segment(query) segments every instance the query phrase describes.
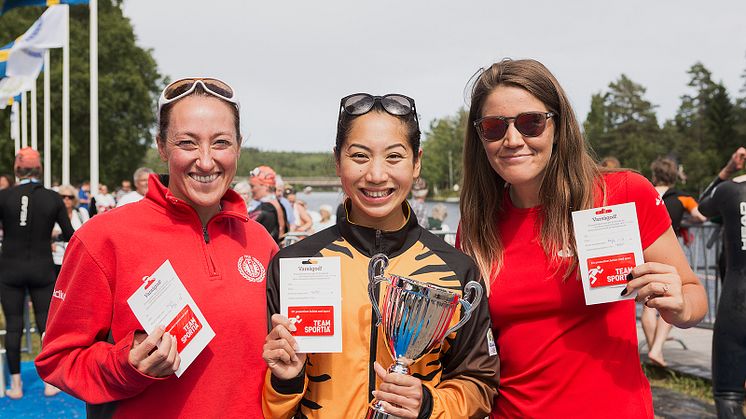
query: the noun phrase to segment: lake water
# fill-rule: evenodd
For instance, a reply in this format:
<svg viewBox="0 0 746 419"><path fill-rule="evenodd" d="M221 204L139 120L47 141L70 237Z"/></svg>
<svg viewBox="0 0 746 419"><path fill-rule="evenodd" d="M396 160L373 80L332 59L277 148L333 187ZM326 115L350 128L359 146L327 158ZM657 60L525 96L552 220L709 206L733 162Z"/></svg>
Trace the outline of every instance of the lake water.
<svg viewBox="0 0 746 419"><path fill-rule="evenodd" d="M314 191L308 194L301 192L297 193L296 198L306 202L308 210L318 212L320 206L326 204L332 206L335 210L342 200L342 192ZM447 216L444 224L449 226L450 230L455 231L458 225L460 219L459 202L442 202L447 208ZM428 215L432 207L440 202L438 201L425 201Z"/></svg>

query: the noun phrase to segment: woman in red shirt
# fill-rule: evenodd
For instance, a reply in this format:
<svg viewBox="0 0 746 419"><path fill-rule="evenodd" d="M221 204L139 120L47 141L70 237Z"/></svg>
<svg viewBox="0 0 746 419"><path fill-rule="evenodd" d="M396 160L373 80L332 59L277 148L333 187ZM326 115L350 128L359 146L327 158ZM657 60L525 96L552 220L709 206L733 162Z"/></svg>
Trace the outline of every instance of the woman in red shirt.
<svg viewBox="0 0 746 419"><path fill-rule="evenodd" d="M499 393L491 417L653 417L652 400L649 385L641 369L637 347L634 300L586 306L579 274L571 211L635 201L645 263L634 268L620 294L637 293L636 299L657 310L664 320L681 328L696 325L706 313L706 295L678 244L665 208L653 186L639 174L626 171L600 171L591 157L569 101L556 79L541 63L533 60L502 60L480 73L474 84L464 149L464 184L461 201L460 247L475 259L484 277L489 279L489 305L501 360Z"/></svg>

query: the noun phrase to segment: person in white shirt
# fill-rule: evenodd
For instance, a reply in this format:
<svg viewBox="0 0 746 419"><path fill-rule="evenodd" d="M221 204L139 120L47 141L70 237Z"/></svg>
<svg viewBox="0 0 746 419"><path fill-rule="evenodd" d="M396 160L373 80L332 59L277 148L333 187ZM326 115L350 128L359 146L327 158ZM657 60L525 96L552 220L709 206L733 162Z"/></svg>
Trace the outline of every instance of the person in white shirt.
<svg viewBox="0 0 746 419"><path fill-rule="evenodd" d="M60 186L58 192L63 199L68 217L74 230L78 230L89 218L89 214L87 210L78 206L78 191L70 184ZM58 276L62 264L67 242L59 241L52 242L52 254L55 266L56 273ZM60 226L56 223L52 233L53 238L59 236L61 232Z"/></svg>
<svg viewBox="0 0 746 419"><path fill-rule="evenodd" d="M135 186L135 190L123 196L117 204L117 208L129 203L136 202L142 199L148 191L148 178L150 174L155 172L151 169L146 167L139 167L134 173L133 178Z"/></svg>
<svg viewBox="0 0 746 419"><path fill-rule="evenodd" d="M97 213L102 213L110 210L116 207L116 202L113 195L108 192L108 187L103 184L99 184L99 193L96 195L94 197Z"/></svg>

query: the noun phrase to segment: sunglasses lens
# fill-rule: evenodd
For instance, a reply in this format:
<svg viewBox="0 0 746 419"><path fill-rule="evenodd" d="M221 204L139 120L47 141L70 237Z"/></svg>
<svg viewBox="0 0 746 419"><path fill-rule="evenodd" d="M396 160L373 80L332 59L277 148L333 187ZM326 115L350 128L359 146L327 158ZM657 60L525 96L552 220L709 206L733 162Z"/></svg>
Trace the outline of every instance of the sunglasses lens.
<svg viewBox="0 0 746 419"><path fill-rule="evenodd" d="M164 96L167 100L171 100L177 97L187 91L192 87L195 82L195 79L183 79L172 83L166 88L164 92Z"/></svg>
<svg viewBox="0 0 746 419"><path fill-rule="evenodd" d="M343 103L343 107L346 112L351 115L361 115L366 113L373 107L375 100L372 96L365 94L359 94L348 97Z"/></svg>
<svg viewBox="0 0 746 419"><path fill-rule="evenodd" d="M231 87L225 83L219 80L211 78L205 78L203 79L184 79L174 82L165 89L164 96L167 100L172 100L183 94L193 88L194 84L199 81L209 90L214 94L227 99L233 99L234 93Z"/></svg>
<svg viewBox="0 0 746 419"><path fill-rule="evenodd" d="M546 115L542 113L535 113L525 113L518 115L514 122L517 130L526 137L537 137L543 133L546 125Z"/></svg>
<svg viewBox="0 0 746 419"><path fill-rule="evenodd" d="M479 129L481 132L482 136L485 140L496 141L501 139L504 137L507 130L507 124L504 120L496 118L483 119L483 120L479 122Z"/></svg>
<svg viewBox="0 0 746 419"><path fill-rule="evenodd" d="M225 98L232 99L234 95L234 93L231 87L225 83L219 80L215 79L208 78L206 79L202 79L202 81L206 87L208 89L214 93Z"/></svg>
<svg viewBox="0 0 746 419"><path fill-rule="evenodd" d="M408 114L412 112L412 104L408 98L400 95L387 95L381 99L381 103L385 110L389 113L393 115L403 116Z"/></svg>

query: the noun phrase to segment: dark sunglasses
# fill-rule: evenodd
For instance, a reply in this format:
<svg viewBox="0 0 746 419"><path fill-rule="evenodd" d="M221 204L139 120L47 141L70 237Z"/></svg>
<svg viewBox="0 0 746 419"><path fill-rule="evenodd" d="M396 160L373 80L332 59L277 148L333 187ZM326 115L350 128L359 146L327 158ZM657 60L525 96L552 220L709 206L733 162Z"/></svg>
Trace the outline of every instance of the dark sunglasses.
<svg viewBox="0 0 746 419"><path fill-rule="evenodd" d="M362 115L370 112L373 108L376 102L379 102L385 111L390 114L396 116L405 116L413 114L415 121L418 123L417 115L414 100L407 96L399 94L389 94L382 96L374 96L367 93L357 93L342 98L340 104L340 119L343 113L356 116Z"/></svg>
<svg viewBox="0 0 746 419"><path fill-rule="evenodd" d="M74 200L75 198L75 196L73 195L61 195L62 199L67 199Z"/></svg>
<svg viewBox="0 0 746 419"><path fill-rule="evenodd" d="M473 123L478 132L479 136L485 141L492 142L503 139L509 127L510 121L513 121L514 126L523 136L530 137L536 137L541 135L545 130L547 120L556 115L552 112L523 112L514 117L492 116L488 116L478 119Z"/></svg>

